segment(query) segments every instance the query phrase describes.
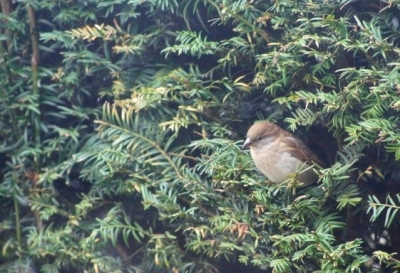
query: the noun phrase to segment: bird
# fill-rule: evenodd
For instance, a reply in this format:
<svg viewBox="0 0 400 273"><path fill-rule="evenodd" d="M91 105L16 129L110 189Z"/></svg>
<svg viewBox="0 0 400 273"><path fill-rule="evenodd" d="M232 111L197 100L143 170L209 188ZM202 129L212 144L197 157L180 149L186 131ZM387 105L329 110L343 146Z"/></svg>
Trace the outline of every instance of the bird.
<svg viewBox="0 0 400 273"><path fill-rule="evenodd" d="M303 141L293 134L270 122L266 121L262 121L254 123L248 130L245 141L242 148L245 149L249 148L251 156L258 170L268 178L272 182L278 184L282 183L288 179L291 174L297 173L297 179L301 184L298 186L303 187L317 182L318 178L317 174L313 170L315 165L323 166L321 161L307 146Z"/></svg>

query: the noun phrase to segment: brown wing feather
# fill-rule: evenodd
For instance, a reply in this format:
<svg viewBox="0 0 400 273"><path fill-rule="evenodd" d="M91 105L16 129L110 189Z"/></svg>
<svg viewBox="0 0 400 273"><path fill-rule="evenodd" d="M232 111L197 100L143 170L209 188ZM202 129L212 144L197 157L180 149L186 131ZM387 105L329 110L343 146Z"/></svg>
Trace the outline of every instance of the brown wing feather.
<svg viewBox="0 0 400 273"><path fill-rule="evenodd" d="M284 141L290 143L289 147L291 147L288 152L293 156L309 164L316 164L320 166L324 165L320 159L304 144L302 140L301 140L296 136L286 131L285 132L285 136Z"/></svg>

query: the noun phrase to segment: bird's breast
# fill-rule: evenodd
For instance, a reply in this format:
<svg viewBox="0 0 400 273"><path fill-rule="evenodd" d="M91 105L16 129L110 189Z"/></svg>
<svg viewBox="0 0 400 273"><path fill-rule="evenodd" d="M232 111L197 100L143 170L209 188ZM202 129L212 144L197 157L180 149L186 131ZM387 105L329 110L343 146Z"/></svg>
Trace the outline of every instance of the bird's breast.
<svg viewBox="0 0 400 273"><path fill-rule="evenodd" d="M287 176L295 172L303 166L303 162L293 156L279 145L272 143L268 144L270 145L265 145L260 149L251 149L251 155L256 166L270 181L276 183L280 183L284 182L287 178Z"/></svg>

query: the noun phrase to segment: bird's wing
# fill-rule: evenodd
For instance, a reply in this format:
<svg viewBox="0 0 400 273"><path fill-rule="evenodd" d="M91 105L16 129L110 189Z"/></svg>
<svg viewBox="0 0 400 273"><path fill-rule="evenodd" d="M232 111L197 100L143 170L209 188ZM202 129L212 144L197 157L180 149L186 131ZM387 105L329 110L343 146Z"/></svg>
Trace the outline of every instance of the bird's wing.
<svg viewBox="0 0 400 273"><path fill-rule="evenodd" d="M286 141L290 143L290 147L291 147L288 152L293 156L309 164L315 164L320 166L324 165L320 159L299 139L295 136L290 134L289 136L289 134L285 136L284 141Z"/></svg>

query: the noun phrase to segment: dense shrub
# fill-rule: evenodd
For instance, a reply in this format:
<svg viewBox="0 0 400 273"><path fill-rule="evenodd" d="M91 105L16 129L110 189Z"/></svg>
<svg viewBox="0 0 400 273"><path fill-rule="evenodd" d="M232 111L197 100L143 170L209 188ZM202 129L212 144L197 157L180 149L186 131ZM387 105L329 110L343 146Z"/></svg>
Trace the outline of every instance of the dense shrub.
<svg viewBox="0 0 400 273"><path fill-rule="evenodd" d="M15 1L1 1L0 47L0 153L2 178L0 185L1 222L0 227L0 270L7 272L371 272L395 272L399 267L400 244L398 211L400 207L400 126L398 114L400 108L399 1L346 0L340 1L313 1L137 0ZM319 169L319 183L306 188L294 188L292 181L283 185L272 185L256 171L248 153L240 149L248 126L259 119L268 119L297 134L323 159L326 166Z"/></svg>

